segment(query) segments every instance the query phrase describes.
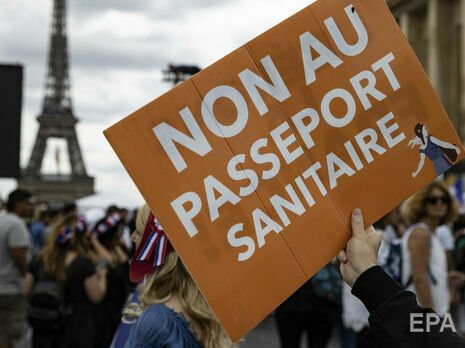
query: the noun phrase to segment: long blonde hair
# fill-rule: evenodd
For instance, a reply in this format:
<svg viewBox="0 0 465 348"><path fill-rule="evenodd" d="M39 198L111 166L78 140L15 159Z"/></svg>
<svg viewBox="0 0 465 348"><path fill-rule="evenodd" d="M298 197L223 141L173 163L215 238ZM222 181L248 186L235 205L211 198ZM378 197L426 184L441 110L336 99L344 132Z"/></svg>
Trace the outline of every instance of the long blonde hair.
<svg viewBox="0 0 465 348"><path fill-rule="evenodd" d="M194 327L198 330L197 337L203 344L205 348L232 347L234 346L226 334L210 306L207 302L176 252L172 252L166 256L164 264L156 268L153 273L147 276L144 281L139 287L140 295L139 297L140 305L131 302L123 312L123 321L128 322L132 319L138 317L142 312L146 308L153 304L164 303L168 301L174 296L178 298L185 314L194 323ZM150 208L145 204L139 211L136 220L136 229L143 232L150 212Z"/></svg>

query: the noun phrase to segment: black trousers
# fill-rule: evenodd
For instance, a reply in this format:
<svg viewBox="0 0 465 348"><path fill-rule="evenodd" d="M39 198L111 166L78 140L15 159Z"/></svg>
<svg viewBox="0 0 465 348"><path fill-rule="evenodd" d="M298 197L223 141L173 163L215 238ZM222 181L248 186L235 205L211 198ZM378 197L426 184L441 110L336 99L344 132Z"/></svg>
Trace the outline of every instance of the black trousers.
<svg viewBox="0 0 465 348"><path fill-rule="evenodd" d="M33 330L32 341L32 348L60 348L61 342L60 332L53 332L48 331L44 332L43 331Z"/></svg>
<svg viewBox="0 0 465 348"><path fill-rule="evenodd" d="M307 333L308 345L309 348L325 348L340 315L340 307L334 306L330 306L327 308L323 307L309 311L276 311L277 324L282 348L299 348L302 334L305 332Z"/></svg>

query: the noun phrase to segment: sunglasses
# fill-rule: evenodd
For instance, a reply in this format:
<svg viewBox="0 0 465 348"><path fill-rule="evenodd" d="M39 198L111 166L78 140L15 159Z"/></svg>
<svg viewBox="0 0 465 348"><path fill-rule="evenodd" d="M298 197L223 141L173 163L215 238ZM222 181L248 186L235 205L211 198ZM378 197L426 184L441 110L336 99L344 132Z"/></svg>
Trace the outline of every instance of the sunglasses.
<svg viewBox="0 0 465 348"><path fill-rule="evenodd" d="M425 202L428 204L434 205L440 202L447 205L450 204L450 198L446 196L431 196L426 198Z"/></svg>

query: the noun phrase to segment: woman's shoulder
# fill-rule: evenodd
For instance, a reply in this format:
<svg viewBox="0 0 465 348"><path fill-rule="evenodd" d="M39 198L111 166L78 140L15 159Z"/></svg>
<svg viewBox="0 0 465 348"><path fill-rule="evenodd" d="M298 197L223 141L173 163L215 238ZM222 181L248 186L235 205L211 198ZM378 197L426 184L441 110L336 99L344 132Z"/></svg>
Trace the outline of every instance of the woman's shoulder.
<svg viewBox="0 0 465 348"><path fill-rule="evenodd" d="M184 328L188 330L188 326L185 320L181 315L161 302L157 304L153 304L144 310L140 317L140 321L148 323L152 325L155 321L159 327L157 328L162 330L163 326ZM158 320L162 318L164 320Z"/></svg>
<svg viewBox="0 0 465 348"><path fill-rule="evenodd" d="M188 326L187 323L180 314L163 304L153 304L144 310L137 321L131 333L133 343L144 343L156 346L162 345L169 347L183 346L188 347L202 347Z"/></svg>
<svg viewBox="0 0 465 348"><path fill-rule="evenodd" d="M427 234L431 233L431 231L430 227L426 224L422 222L417 222L409 226L406 232L420 234Z"/></svg>
<svg viewBox="0 0 465 348"><path fill-rule="evenodd" d="M173 317L172 309L169 308L165 305L161 303L157 303L159 304L153 304L146 308L141 315L141 317L147 317L154 318L152 317L162 316Z"/></svg>
<svg viewBox="0 0 465 348"><path fill-rule="evenodd" d="M410 226L405 233L403 237L404 240L410 245L412 245L412 243L416 245L425 245L425 243L429 243L429 241L431 237L431 231L428 225L425 224L421 222L419 222Z"/></svg>

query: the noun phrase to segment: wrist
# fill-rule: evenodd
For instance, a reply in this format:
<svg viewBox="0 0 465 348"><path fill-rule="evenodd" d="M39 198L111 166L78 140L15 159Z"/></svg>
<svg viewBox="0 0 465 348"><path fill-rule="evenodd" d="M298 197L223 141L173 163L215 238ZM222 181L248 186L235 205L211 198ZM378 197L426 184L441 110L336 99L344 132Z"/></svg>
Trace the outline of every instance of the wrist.
<svg viewBox="0 0 465 348"><path fill-rule="evenodd" d="M348 283L347 284L352 288L353 287L355 283L362 274L369 269L377 265L377 263L371 262L364 262L366 263L355 265L354 264L352 270L350 278L344 280Z"/></svg>
<svg viewBox="0 0 465 348"><path fill-rule="evenodd" d="M367 261L367 262L363 264L359 267L359 271L357 275L357 278L366 271L371 268L375 266L377 266L377 262L369 261ZM355 281L357 280L356 278Z"/></svg>
<svg viewBox="0 0 465 348"><path fill-rule="evenodd" d="M384 301L402 289L388 274L386 274L380 266L372 266L360 275L355 282L352 288L352 294L361 300L369 312L376 310ZM373 286L376 286L377 291L373 291Z"/></svg>

